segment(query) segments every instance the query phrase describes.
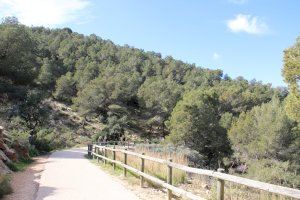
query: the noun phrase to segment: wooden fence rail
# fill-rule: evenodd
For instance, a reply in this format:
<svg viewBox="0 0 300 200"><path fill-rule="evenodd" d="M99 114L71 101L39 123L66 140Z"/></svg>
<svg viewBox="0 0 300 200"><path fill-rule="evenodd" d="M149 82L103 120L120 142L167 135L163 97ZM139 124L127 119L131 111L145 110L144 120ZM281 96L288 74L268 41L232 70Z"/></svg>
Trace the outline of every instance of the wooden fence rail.
<svg viewBox="0 0 300 200"><path fill-rule="evenodd" d="M88 154L91 158L91 156L103 159L105 163L110 162L114 165L114 169L116 164L121 166L124 170L124 176L126 176L128 170L140 176L141 182L142 187L144 183L144 178L151 182L167 189L167 199L171 200L174 193L177 196L187 198L193 200L204 200L202 198L184 190L176 187L172 185L172 169L175 168L186 172L191 173L213 177L217 179L217 200L224 200L224 193L225 181L227 181L246 186L252 188L261 190L275 194L280 195L287 197L291 197L296 199L300 199L300 190L266 183L236 176L223 173L223 169L216 171L194 168L172 162L172 160L166 160L152 157L141 154L123 149L112 148L110 147L98 145L88 145ZM168 169L167 182L163 181L144 172L145 164L145 160L149 160L155 162L166 165ZM127 164L127 155L135 156L141 159L141 170L136 169L128 165ZM124 154L124 163L116 160L115 152L119 152ZM113 152L113 159L107 158L107 151ZM99 153L104 151L104 153Z"/></svg>

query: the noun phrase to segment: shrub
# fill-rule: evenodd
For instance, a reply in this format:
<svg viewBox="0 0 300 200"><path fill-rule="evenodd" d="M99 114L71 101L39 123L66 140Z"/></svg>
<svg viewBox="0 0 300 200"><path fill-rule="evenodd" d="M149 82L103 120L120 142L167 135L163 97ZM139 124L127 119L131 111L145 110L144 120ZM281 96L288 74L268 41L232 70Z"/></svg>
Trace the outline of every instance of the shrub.
<svg viewBox="0 0 300 200"><path fill-rule="evenodd" d="M30 157L34 157L39 155L39 151L35 148L36 147L30 146L28 150L29 150L29 155Z"/></svg>
<svg viewBox="0 0 300 200"><path fill-rule="evenodd" d="M276 160L267 159L263 159L261 160L252 160L248 162L251 163L247 172L247 177L253 179L259 180L278 185L282 185L290 187L299 188L300 186L300 176L290 171L290 164L287 160L287 162L283 162Z"/></svg>
<svg viewBox="0 0 300 200"><path fill-rule="evenodd" d="M5 195L10 194L12 191L12 189L9 183L9 178L6 176L0 175L0 198L1 198Z"/></svg>

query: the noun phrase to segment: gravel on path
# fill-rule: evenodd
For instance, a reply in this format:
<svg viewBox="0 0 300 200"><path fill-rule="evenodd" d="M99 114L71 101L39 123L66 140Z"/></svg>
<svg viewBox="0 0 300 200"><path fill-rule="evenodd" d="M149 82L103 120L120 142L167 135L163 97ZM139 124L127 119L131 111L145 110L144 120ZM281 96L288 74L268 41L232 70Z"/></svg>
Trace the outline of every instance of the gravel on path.
<svg viewBox="0 0 300 200"><path fill-rule="evenodd" d="M89 200L93 199L114 200L139 200L132 191L128 190L121 184L115 181L107 174L94 165L87 159L83 158L87 151L84 149L72 149L68 150L53 152L49 157L45 166L45 170L42 174L36 200Z"/></svg>
<svg viewBox="0 0 300 200"><path fill-rule="evenodd" d="M27 167L25 171L21 171L16 173L13 173L11 182L12 190L13 188L13 193L4 197L3 200L33 200L36 198L36 194L38 190L39 185L39 181L41 174L44 169L44 167L47 162L47 157L49 156L42 156L34 158L34 163Z"/></svg>

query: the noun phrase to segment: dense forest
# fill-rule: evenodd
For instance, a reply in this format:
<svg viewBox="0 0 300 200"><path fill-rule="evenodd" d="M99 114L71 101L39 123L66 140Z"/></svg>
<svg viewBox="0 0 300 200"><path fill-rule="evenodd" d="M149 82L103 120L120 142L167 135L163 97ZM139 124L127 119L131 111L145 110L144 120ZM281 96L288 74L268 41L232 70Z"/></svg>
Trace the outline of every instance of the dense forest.
<svg viewBox="0 0 300 200"><path fill-rule="evenodd" d="M94 34L87 36L74 32L70 28L54 29L39 27L28 27L21 24L13 16L4 19L0 27L0 123L10 130L15 139L27 141L39 151L47 151L99 139L114 140L126 140L155 141L165 145L184 146L196 151L201 155L202 167L215 169L221 166L234 172L245 173L249 177L277 184L300 188L300 99L299 90L300 68L300 39L291 47L284 51L284 65L282 74L289 88L276 88L255 80L249 81L241 77L233 79L219 70L213 70L180 61L169 56L163 57L158 53L145 51L125 45L119 46L108 40L102 39ZM66 105L79 115L80 123L75 123L67 119L66 115L58 115L50 105L56 102ZM91 124L99 126L92 129Z"/></svg>

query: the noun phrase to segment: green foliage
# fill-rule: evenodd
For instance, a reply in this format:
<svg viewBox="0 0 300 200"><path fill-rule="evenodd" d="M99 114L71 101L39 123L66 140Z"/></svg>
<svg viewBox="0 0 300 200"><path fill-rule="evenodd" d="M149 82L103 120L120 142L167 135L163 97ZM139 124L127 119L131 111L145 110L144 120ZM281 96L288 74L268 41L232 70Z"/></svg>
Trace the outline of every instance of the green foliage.
<svg viewBox="0 0 300 200"><path fill-rule="evenodd" d="M248 110L257 105L261 105L262 104L270 101L274 95L279 96L283 95L282 91L271 88L271 85L266 85L259 82L253 81L249 82L241 77L234 80L225 80L215 85L212 89L214 91L219 95L219 100L222 106L221 107L222 112L229 112L236 116L237 115Z"/></svg>
<svg viewBox="0 0 300 200"><path fill-rule="evenodd" d="M212 70L200 68L192 68L189 72L188 70L184 78L185 85L184 83L184 85L185 89L189 91L194 89L201 88L207 88L219 83L222 79L223 72L220 70Z"/></svg>
<svg viewBox="0 0 300 200"><path fill-rule="evenodd" d="M235 151L235 157L238 158L239 162L246 163L249 168L247 172L247 176L261 180L268 181L275 184L281 184L295 187L299 187L299 182L295 181L299 178L299 154L300 156L299 147L300 135L299 130L295 123L288 118L285 112L284 107L278 98L274 98L271 102L254 107L253 109L247 112L243 112L233 124L228 134ZM286 174L283 177L282 174Z"/></svg>
<svg viewBox="0 0 300 200"><path fill-rule="evenodd" d="M220 123L220 127L221 126L227 130L231 127L232 122L234 118L233 119L233 114L229 112L226 112L222 114L220 120L219 125Z"/></svg>
<svg viewBox="0 0 300 200"><path fill-rule="evenodd" d="M299 87L300 79L300 38L298 38L294 46L291 47L284 51L284 67L282 71L285 82L288 84L290 93L286 101L286 109L287 113L290 118L295 120L300 123L300 85Z"/></svg>
<svg viewBox="0 0 300 200"><path fill-rule="evenodd" d="M31 159L20 159L19 161L15 162L10 162L6 164L10 169L11 170L15 172L20 171L22 171L26 169L27 166L28 168L28 164L29 165L34 161Z"/></svg>
<svg viewBox="0 0 300 200"><path fill-rule="evenodd" d="M58 100L70 102L72 97L76 94L75 83L74 79L73 81L72 73L68 72L67 74L62 76L57 80L54 95L54 97L58 99Z"/></svg>
<svg viewBox="0 0 300 200"><path fill-rule="evenodd" d="M179 101L173 111L168 125L171 134L166 138L171 142L177 145L185 145L198 151L203 156L207 166L216 167L219 165L223 157L230 156L231 150L225 129L219 125L220 116L218 112L220 105L217 94L213 92L202 90L201 89L192 91L184 95L183 100Z"/></svg>
<svg viewBox="0 0 300 200"><path fill-rule="evenodd" d="M267 182L278 185L282 185L295 188L299 188L300 186L300 176L295 173L291 168L291 163L288 161L283 162L276 160L266 159L262 159L260 160L249 160L247 163L249 167L247 171L247 177L253 179Z"/></svg>
<svg viewBox="0 0 300 200"><path fill-rule="evenodd" d="M79 110L82 114L86 114L95 112L99 112L99 110L107 109L109 105L117 103L124 103L128 102L135 97L138 89L140 80L136 74L131 74L127 73L125 68L125 72L119 71L121 72L106 71L106 74L97 78L89 83L83 90L79 92L75 100L75 104L78 106Z"/></svg>
<svg viewBox="0 0 300 200"><path fill-rule="evenodd" d="M74 32L70 28L58 29L49 29L41 27L27 27L19 24L16 18L6 18L0 26L0 94L1 114L12 128L14 137L26 141L29 135L33 136L36 149L43 152L59 148L69 147L77 143L89 141L90 129L89 123L93 122L106 123L106 128L91 137L94 141L98 139L116 140L130 132L142 132L147 138L167 135L171 131L166 140L177 145L184 145L198 152L194 159L201 159L201 166L215 168L222 164L222 159L231 155L232 151L226 133L228 132L232 146L235 151L234 158L249 165L249 177L254 169L250 162L261 162L256 165L269 170L276 175L265 178L261 173L260 178L276 183L297 185L292 180L291 172L299 173L299 146L300 142L299 111L299 39L293 47L285 51L283 75L289 86L289 94L287 98L287 90L280 88L274 88L270 85L255 81L248 81L241 77L232 79L220 70L211 70L177 60L169 56L164 58L158 53L145 51L128 46L120 46L94 35L87 36ZM46 108L44 100L51 93L57 100L67 102L86 119L87 123L79 127L74 125L82 120L79 116L67 115L68 111L56 115ZM282 181L276 171L291 177ZM56 128L63 124L66 128ZM37 154L33 148L31 154ZM63 116L64 120L57 120ZM291 121L287 116L296 121Z"/></svg>
<svg viewBox="0 0 300 200"><path fill-rule="evenodd" d="M44 87L48 88L53 89L58 78L65 73L66 70L62 67L61 68L60 64L48 58L44 58L42 64L38 78L38 80L43 86Z"/></svg>
<svg viewBox="0 0 300 200"><path fill-rule="evenodd" d="M28 150L29 152L29 156L31 157L35 157L40 155L39 151L34 147L33 146L29 146Z"/></svg>
<svg viewBox="0 0 300 200"><path fill-rule="evenodd" d="M97 62L94 61L87 64L85 60L81 60L76 63L76 69L77 69L75 73L74 78L76 80L77 84L77 88L80 90L82 90L85 86L87 84L91 81L99 76L99 67Z"/></svg>
<svg viewBox="0 0 300 200"><path fill-rule="evenodd" d="M27 95L23 102L19 105L20 117L23 119L26 126L30 132L30 134L32 137L30 142L33 144L36 136L37 129L44 123L47 118L48 114L47 109L42 103L43 98L45 98L45 97L41 91L35 90L31 90L29 91L28 91Z"/></svg>
<svg viewBox="0 0 300 200"><path fill-rule="evenodd" d="M66 132L56 132L55 130L47 129L41 129L37 134L36 143L35 141L35 146L38 151L42 153L49 152L56 149L66 148L74 146L73 134L70 132L64 131Z"/></svg>
<svg viewBox="0 0 300 200"><path fill-rule="evenodd" d="M162 77L153 77L148 79L147 79L139 89L138 94L139 99L141 104L142 105L147 108L157 112L160 113L170 114L177 102L180 98L181 97L182 89L180 85L175 82L171 80L165 79L160 78Z"/></svg>
<svg viewBox="0 0 300 200"><path fill-rule="evenodd" d="M244 113L240 115L236 122L234 122L228 134L233 145L237 152L244 156L245 161L250 158L277 158L284 154L284 151L290 146L294 139L294 135L292 129L294 125L287 117L281 102L275 97L270 103L264 104L260 106L254 107L251 111Z"/></svg>
<svg viewBox="0 0 300 200"><path fill-rule="evenodd" d="M0 198L1 198L5 195L10 194L12 191L12 189L9 182L9 178L6 176L0 175Z"/></svg>
<svg viewBox="0 0 300 200"><path fill-rule="evenodd" d="M36 55L37 47L37 43L35 39L30 32L30 30L24 26L19 24L13 23L9 19L4 21L4 23L0 24L0 73L1 75L17 84L25 84L32 83L38 73L37 68ZM10 21L9 23L6 22Z"/></svg>

